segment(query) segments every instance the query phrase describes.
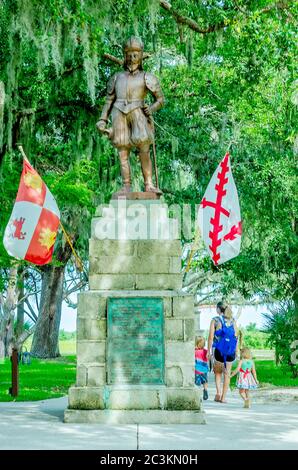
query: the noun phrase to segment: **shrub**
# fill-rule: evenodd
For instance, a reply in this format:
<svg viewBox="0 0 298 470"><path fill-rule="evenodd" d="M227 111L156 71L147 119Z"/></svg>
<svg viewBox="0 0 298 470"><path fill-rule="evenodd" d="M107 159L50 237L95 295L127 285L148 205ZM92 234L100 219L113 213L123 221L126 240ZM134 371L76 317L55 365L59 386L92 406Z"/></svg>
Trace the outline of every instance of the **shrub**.
<svg viewBox="0 0 298 470"><path fill-rule="evenodd" d="M291 370L293 378L298 377L298 365L293 363L291 356L293 352L291 348L292 343L298 339L298 329L297 314L293 302L285 302L280 304L277 308L271 309L269 313L263 314L266 322L264 330L268 335L268 344L275 348L276 363L280 364L286 368Z"/></svg>
<svg viewBox="0 0 298 470"><path fill-rule="evenodd" d="M268 334L264 332L257 330L250 330L246 328L242 330L243 336L243 345L244 345L249 348L256 349L270 349L268 342Z"/></svg>
<svg viewBox="0 0 298 470"><path fill-rule="evenodd" d="M76 332L68 332L62 329L59 332L59 340L61 341L70 340L75 340L76 338Z"/></svg>

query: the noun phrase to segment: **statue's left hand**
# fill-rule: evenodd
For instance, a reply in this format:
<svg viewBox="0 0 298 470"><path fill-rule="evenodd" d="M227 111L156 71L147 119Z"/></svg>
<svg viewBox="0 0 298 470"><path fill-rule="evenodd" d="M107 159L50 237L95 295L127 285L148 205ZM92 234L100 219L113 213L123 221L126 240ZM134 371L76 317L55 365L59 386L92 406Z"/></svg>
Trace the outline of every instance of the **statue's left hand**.
<svg viewBox="0 0 298 470"><path fill-rule="evenodd" d="M103 120L99 120L96 124L96 126L99 132L100 132L104 133L106 125L106 122Z"/></svg>

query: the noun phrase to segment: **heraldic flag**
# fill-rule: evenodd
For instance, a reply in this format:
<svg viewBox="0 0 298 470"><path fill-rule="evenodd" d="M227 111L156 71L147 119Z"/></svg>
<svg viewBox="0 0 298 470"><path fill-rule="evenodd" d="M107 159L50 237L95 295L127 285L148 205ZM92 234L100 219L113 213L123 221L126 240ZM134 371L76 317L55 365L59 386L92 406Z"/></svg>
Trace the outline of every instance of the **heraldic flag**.
<svg viewBox="0 0 298 470"><path fill-rule="evenodd" d="M203 240L208 250L215 265L219 265L237 256L240 252L242 228L238 195L232 173L229 153L227 153L217 168L211 179L205 193L198 212L198 221Z"/></svg>
<svg viewBox="0 0 298 470"><path fill-rule="evenodd" d="M19 259L24 259L38 265L43 265L51 261L60 219L60 213L55 200L51 193L34 168L30 165L29 161L24 158L23 163L23 168L18 191L14 207L4 234L4 238L3 243L9 255Z"/></svg>

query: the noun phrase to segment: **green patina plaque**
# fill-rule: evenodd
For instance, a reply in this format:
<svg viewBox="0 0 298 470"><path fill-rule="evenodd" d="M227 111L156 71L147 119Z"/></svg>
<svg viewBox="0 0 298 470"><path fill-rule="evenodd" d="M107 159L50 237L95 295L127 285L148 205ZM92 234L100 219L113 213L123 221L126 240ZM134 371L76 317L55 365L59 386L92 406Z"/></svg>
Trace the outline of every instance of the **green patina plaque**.
<svg viewBox="0 0 298 470"><path fill-rule="evenodd" d="M107 313L108 323L108 384L164 384L164 348L163 325L163 300L160 298L136 297L138 298L108 298L108 305Z"/></svg>

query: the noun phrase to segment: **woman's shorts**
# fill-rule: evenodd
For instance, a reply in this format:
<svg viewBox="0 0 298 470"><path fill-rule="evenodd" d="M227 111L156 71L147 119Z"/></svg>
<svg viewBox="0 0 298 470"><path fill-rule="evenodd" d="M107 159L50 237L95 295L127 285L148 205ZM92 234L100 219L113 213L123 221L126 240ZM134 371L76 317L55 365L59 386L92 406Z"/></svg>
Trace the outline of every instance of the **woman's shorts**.
<svg viewBox="0 0 298 470"><path fill-rule="evenodd" d="M224 359L222 355L219 350L215 348L214 353L214 357L217 362L224 363ZM226 359L226 362L233 362L235 360L236 354L235 352L233 355L228 355Z"/></svg>

